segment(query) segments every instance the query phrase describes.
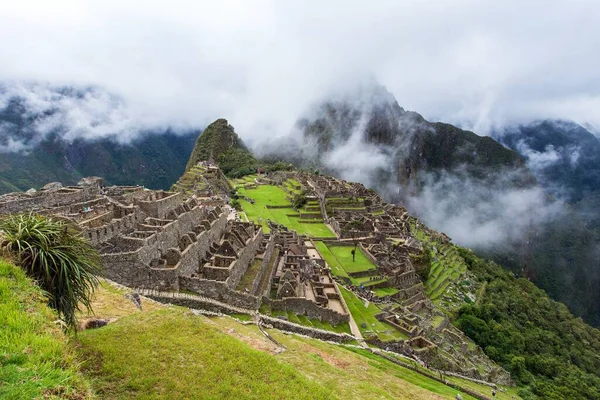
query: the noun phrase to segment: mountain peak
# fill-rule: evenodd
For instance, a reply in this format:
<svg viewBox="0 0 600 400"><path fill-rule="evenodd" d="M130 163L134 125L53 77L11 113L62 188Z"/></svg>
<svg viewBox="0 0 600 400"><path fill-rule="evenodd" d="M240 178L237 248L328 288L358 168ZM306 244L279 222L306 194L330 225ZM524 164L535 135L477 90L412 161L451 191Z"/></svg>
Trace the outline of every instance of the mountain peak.
<svg viewBox="0 0 600 400"><path fill-rule="evenodd" d="M219 118L205 128L197 139L193 150L186 167L186 171L190 169L200 161L209 161L214 163L218 163L220 158L227 153L233 150L241 151L250 154L242 140L237 134L233 126L229 124L227 120L223 118Z"/></svg>

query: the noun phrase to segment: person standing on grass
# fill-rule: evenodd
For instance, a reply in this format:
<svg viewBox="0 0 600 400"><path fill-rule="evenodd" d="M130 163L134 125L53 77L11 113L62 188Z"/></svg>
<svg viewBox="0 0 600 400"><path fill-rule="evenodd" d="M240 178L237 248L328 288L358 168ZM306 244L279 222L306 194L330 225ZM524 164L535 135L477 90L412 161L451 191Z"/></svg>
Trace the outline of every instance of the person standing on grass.
<svg viewBox="0 0 600 400"><path fill-rule="evenodd" d="M459 392L456 396L456 400L462 400L462 397L460 393Z"/></svg>

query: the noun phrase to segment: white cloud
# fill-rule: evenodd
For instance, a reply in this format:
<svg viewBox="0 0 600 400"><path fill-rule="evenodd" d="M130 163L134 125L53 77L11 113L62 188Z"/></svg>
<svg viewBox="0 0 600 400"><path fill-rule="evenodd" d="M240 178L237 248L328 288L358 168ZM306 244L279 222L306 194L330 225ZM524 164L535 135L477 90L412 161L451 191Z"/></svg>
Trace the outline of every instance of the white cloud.
<svg viewBox="0 0 600 400"><path fill-rule="evenodd" d="M0 57L3 61L0 81L32 80L54 84L98 85L122 100L128 114L119 116L118 109L105 122L110 126L125 118L143 125L203 125L219 117L227 117L247 141L288 133L298 115L315 99L337 87L350 85L364 75L373 75L392 92L403 107L421 112L426 118L466 123L483 133L496 122L553 117L570 118L600 126L597 110L600 103L600 72L596 50L599 46L600 3L590 0L543 2L538 0L497 2L476 0L404 1L298 1L144 2L122 1L24 1L4 3L0 11ZM74 127L85 127L84 119L72 114ZM91 98L89 106L102 111L101 106ZM96 118L93 108L81 111Z"/></svg>

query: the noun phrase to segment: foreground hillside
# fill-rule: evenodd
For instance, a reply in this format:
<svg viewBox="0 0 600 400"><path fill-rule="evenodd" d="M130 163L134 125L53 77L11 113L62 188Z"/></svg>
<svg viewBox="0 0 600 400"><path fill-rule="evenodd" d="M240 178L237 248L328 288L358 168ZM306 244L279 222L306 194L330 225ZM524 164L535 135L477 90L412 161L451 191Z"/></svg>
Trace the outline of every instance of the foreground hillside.
<svg viewBox="0 0 600 400"><path fill-rule="evenodd" d="M0 398L7 399L161 398L176 399L192 398L205 399L325 399L348 398L381 399L453 399L458 391L357 347L337 345L271 330L269 339L253 324L248 325L228 317L203 317L181 307L163 306L142 298L142 310L123 295L127 292L104 283L95 294L93 303L94 315L80 314L82 324L91 319L104 319L110 321L108 326L81 332L69 342L54 323L55 316L44 304L45 298L20 269L4 261L0 261L0 316L4 329L0 333L0 341L3 357L0 372ZM482 393L489 392L488 387L450 377L452 382ZM510 392L501 392L499 399L508 399Z"/></svg>
<svg viewBox="0 0 600 400"><path fill-rule="evenodd" d="M267 338L253 323L237 321L228 317L204 317L183 308L172 306L164 307L142 298L142 311L136 309L130 301L125 299L122 292L104 284L93 303L97 316L114 320L107 327L80 332L78 351L86 361L83 366L100 398L163 398L324 399L350 398L375 399L453 399L458 391L355 346L339 345L269 329L268 333L274 340ZM489 387L457 379L451 378L454 382L489 396ZM509 399L515 392L500 392L498 399ZM463 399L473 399L464 393Z"/></svg>
<svg viewBox="0 0 600 400"><path fill-rule="evenodd" d="M45 304L45 299L40 289L32 283L19 268L0 258L0 333L0 398L8 400L33 399L41 398L48 399L83 399L89 397L88 386L77 370L77 364L74 351L67 343L67 338L55 323L56 315Z"/></svg>

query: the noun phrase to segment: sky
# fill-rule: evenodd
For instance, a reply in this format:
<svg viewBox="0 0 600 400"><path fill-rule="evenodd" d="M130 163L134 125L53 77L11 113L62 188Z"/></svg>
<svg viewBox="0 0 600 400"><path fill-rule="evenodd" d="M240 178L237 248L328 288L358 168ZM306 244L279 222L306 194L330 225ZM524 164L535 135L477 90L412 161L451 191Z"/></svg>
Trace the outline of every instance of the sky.
<svg viewBox="0 0 600 400"><path fill-rule="evenodd" d="M77 127L72 135L107 135L111 129L120 129L125 137L139 127L166 126L201 127L219 117L226 117L248 143L288 133L296 120L310 104L341 88L347 88L365 79L375 78L391 92L405 109L417 111L430 120L451 122L485 135L491 126L547 118L563 118L600 127L600 4L597 0L509 1L464 0L340 1L148 1L22 0L3 3L0 7L0 82L11 90L23 92L23 82L36 82L32 103L43 109L48 97L44 85L94 85L111 94L94 96L70 118ZM98 119L109 128L86 130L85 126L97 126Z"/></svg>

